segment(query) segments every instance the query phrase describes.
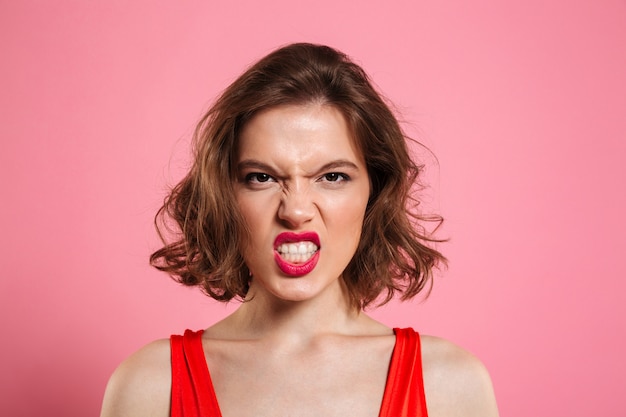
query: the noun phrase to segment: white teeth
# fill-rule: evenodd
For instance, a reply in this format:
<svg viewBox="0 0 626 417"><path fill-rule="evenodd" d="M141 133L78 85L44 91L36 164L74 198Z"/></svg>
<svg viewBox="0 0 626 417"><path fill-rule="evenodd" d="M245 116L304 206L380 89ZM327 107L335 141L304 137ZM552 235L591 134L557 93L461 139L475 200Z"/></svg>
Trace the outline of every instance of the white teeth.
<svg viewBox="0 0 626 417"><path fill-rule="evenodd" d="M304 242L287 243L282 244L278 246L277 250L285 261L293 263L302 263L308 261L314 254L318 249L316 245L311 242L307 241L302 241Z"/></svg>

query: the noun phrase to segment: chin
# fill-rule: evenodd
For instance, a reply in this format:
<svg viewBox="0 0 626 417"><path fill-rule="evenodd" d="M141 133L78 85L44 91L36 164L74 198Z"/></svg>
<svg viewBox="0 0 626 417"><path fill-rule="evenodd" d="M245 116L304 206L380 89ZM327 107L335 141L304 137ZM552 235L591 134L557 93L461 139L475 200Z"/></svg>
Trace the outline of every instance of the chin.
<svg viewBox="0 0 626 417"><path fill-rule="evenodd" d="M288 302L303 302L322 297L333 292L333 283L323 283L311 275L295 278L275 277L270 283L259 281L254 291L253 297L264 297L263 293L268 296L268 300L273 299Z"/></svg>
<svg viewBox="0 0 626 417"><path fill-rule="evenodd" d="M277 298L284 301L299 302L307 301L318 297L323 290L318 288L313 288L309 285L300 285L293 283L296 285L287 285L273 292L273 295Z"/></svg>

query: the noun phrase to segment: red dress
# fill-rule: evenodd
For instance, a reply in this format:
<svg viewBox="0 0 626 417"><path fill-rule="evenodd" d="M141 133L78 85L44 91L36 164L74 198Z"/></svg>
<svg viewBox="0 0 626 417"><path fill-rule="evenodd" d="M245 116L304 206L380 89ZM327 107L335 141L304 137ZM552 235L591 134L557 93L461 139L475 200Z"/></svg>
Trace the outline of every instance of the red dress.
<svg viewBox="0 0 626 417"><path fill-rule="evenodd" d="M194 332L188 329L183 336L173 335L171 339L172 363L172 392L171 417L222 417L204 354L201 338L203 331ZM411 328L401 329L395 328L396 341L392 355L382 402L379 417L427 417L422 372L420 341L418 333Z"/></svg>

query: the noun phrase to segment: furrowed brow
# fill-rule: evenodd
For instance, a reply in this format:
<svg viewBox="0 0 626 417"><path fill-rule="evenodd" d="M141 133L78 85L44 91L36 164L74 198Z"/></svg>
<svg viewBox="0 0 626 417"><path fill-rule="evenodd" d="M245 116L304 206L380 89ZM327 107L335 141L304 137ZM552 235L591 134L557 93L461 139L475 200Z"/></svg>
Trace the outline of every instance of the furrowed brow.
<svg viewBox="0 0 626 417"><path fill-rule="evenodd" d="M237 167L238 171L241 171L249 169L257 169L266 172L272 170L272 168L268 165L261 162L257 160L252 159L248 159L242 161L237 164Z"/></svg>
<svg viewBox="0 0 626 417"><path fill-rule="evenodd" d="M338 169L349 169L357 171L359 170L358 166L354 163L348 160L342 159L338 160L332 161L322 166L318 171L326 171Z"/></svg>
<svg viewBox="0 0 626 417"><path fill-rule="evenodd" d="M316 172L322 172L336 170L342 170L342 169L355 171L359 171L359 167L352 161L345 159L340 159L338 160L331 161L321 166ZM238 172L249 170L257 170L268 173L272 173L276 170L269 165L254 159L247 159L239 162L237 165Z"/></svg>

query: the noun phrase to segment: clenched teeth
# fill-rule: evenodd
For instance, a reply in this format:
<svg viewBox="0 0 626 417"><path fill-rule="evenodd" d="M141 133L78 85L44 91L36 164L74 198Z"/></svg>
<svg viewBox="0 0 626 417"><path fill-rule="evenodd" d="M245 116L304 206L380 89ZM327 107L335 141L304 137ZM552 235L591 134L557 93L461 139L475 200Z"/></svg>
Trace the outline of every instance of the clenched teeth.
<svg viewBox="0 0 626 417"><path fill-rule="evenodd" d="M315 253L319 249L316 245L311 242L305 242L285 243L278 246L277 251L284 260L291 263L302 263L308 261Z"/></svg>

